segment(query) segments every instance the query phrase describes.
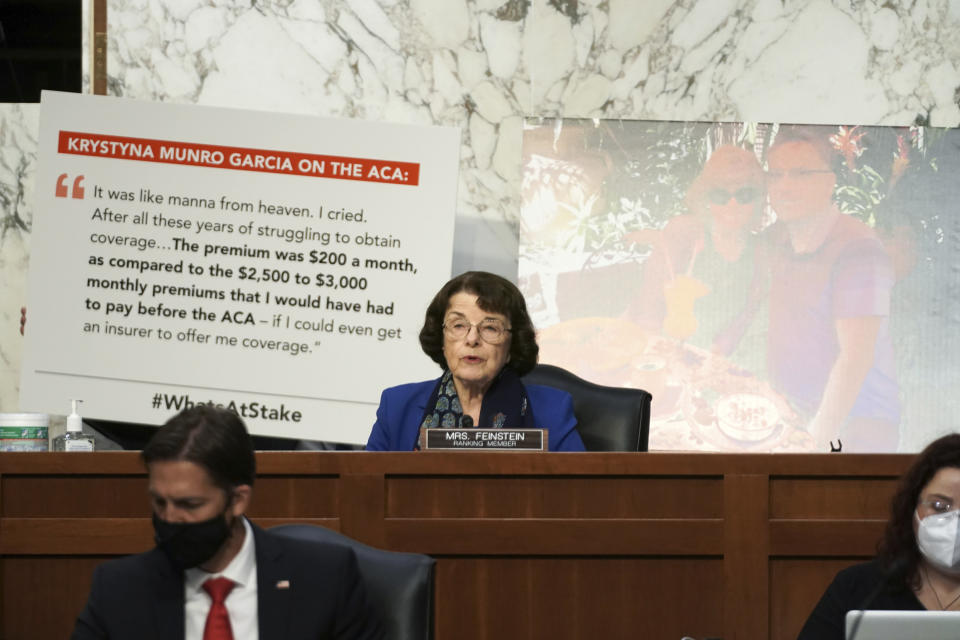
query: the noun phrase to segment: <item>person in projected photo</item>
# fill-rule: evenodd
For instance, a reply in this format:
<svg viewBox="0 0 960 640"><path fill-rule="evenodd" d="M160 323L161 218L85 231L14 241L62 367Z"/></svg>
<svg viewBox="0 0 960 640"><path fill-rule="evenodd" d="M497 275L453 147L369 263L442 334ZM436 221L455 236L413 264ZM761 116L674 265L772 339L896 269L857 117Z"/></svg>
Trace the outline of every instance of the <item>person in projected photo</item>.
<svg viewBox="0 0 960 640"><path fill-rule="evenodd" d="M769 153L767 177L768 199L778 221L766 231L770 264L768 368L771 381L810 422L809 429L819 448L826 451L829 441L839 437L845 451L896 451L901 408L889 324L891 292L895 279L890 257L872 229L856 218L841 213L832 199L837 185L834 163L839 161L823 132L806 127L781 129Z"/></svg>
<svg viewBox="0 0 960 640"><path fill-rule="evenodd" d="M875 559L840 571L816 605L799 634L798 640L844 640L845 616L850 609L960 611L960 525L960 434L949 434L929 444L902 477L891 503L891 513Z"/></svg>
<svg viewBox="0 0 960 640"><path fill-rule="evenodd" d="M760 310L753 307L748 326L733 326L748 317L743 312L751 295L751 288L758 285L755 269L755 252L765 198L763 170L753 152L734 146L720 146L710 156L688 190L685 200L689 213L671 219L660 233L653 235L652 252L644 264L640 294L627 311L626 318L646 327L697 346L729 355L740 365L755 373L762 373L765 366L763 336L756 330L763 324Z"/></svg>
<svg viewBox="0 0 960 640"><path fill-rule="evenodd" d="M525 385L520 378L535 367L539 350L523 296L514 284L501 277L487 272L471 271L457 276L445 284L429 304L419 337L423 351L444 370L439 379L396 386L383 391L373 427L366 448L373 451L409 451L419 448L421 428L547 428L550 451L584 451L584 446L577 429L570 395L560 390L538 385Z"/></svg>

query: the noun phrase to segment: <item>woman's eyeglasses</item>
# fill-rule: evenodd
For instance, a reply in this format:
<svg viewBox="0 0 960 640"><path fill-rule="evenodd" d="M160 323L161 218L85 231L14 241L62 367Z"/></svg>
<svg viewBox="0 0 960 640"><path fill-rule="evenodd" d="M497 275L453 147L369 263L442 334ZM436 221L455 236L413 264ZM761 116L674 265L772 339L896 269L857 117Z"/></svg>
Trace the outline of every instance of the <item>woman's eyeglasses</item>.
<svg viewBox="0 0 960 640"><path fill-rule="evenodd" d="M732 197L739 205L748 204L756 202L759 198L760 194L760 190L753 187L743 187L732 192L722 189L712 189L706 193L707 200L712 204L717 205L727 205Z"/></svg>
<svg viewBox="0 0 960 640"><path fill-rule="evenodd" d="M463 339L470 332L471 328L476 327L479 337L485 342L492 345L496 345L502 343L511 329L506 328L500 323L496 321L483 321L476 324L470 323L462 319L452 319L443 324L443 329L448 337L455 340Z"/></svg>

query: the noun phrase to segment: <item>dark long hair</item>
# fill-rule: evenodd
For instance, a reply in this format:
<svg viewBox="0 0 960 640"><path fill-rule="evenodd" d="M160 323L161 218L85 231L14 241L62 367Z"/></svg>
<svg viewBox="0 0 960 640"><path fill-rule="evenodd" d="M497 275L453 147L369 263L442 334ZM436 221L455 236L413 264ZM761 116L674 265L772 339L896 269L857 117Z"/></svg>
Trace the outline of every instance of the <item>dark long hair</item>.
<svg viewBox="0 0 960 640"><path fill-rule="evenodd" d="M914 516L922 489L929 483L939 470L951 467L960 468L960 434L954 433L933 441L921 452L913 464L903 475L898 488L891 502L891 514L878 549L878 556L885 570L897 569L897 573L902 573L903 577L918 587L918 570L920 555L914 531Z"/></svg>
<svg viewBox="0 0 960 640"><path fill-rule="evenodd" d="M419 335L421 347L428 356L446 370L447 366L443 351L443 322L451 296L461 292L467 292L478 296L477 304L484 311L502 314L508 318L511 325L510 342L510 359L506 366L510 367L519 375L525 375L536 365L539 351L532 322L529 316L523 296L514 284L498 275L480 271L468 271L447 282L435 296L426 310L424 324Z"/></svg>

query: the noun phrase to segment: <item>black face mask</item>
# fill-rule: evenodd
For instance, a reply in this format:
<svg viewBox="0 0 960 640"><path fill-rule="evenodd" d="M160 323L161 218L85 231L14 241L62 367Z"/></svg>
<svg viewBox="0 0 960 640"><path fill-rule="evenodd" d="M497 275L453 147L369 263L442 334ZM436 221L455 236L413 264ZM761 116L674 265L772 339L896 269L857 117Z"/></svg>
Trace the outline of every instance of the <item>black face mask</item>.
<svg viewBox="0 0 960 640"><path fill-rule="evenodd" d="M210 560L224 544L230 535L230 526L226 523L225 512L208 520L199 522L172 523L161 519L154 512L153 523L155 531L155 541L157 545L180 570L196 567Z"/></svg>

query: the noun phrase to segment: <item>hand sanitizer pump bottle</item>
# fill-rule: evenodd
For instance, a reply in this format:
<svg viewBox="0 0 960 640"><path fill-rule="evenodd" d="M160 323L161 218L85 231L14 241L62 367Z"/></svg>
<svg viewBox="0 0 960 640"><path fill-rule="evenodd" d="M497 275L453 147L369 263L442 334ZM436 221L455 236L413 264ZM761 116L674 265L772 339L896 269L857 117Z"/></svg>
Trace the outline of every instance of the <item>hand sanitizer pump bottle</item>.
<svg viewBox="0 0 960 640"><path fill-rule="evenodd" d="M55 438L54 443L54 451L94 451L95 447L94 437L83 433L82 430L82 420L77 411L77 406L78 400L72 400L72 413L67 417L66 424L66 433Z"/></svg>

